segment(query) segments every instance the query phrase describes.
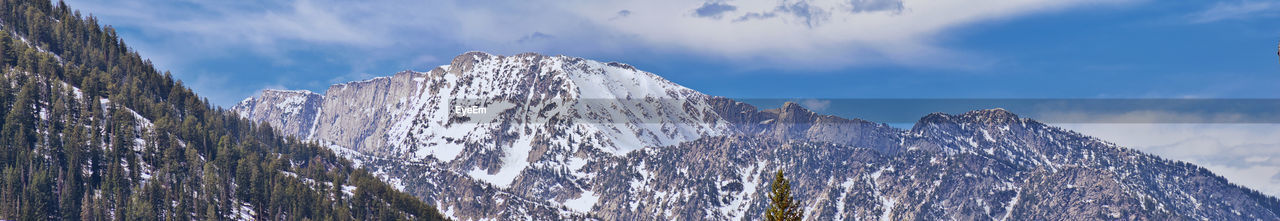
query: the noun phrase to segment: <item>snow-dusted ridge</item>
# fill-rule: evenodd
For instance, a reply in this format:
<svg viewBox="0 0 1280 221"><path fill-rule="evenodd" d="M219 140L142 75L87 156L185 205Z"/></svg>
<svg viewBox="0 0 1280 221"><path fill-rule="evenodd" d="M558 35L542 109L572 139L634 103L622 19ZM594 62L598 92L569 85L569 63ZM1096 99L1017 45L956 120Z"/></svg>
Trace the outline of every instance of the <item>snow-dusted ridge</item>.
<svg viewBox="0 0 1280 221"><path fill-rule="evenodd" d="M276 106L301 95L270 92L236 106L243 116L281 123L284 131L308 126L310 137L428 202L434 202L454 219L571 219L587 217L609 220L738 219L763 212L771 172L783 168L796 182L793 189L810 215L819 219L1006 219L1086 218L1098 213L1112 218L1180 219L1275 218L1280 209L1267 209L1278 202L1233 186L1201 168L1167 161L1100 140L1019 117L1002 109L979 110L957 115L935 113L924 117L909 131L882 124L813 113L792 102L768 111L730 99L705 95L625 64L599 62L575 57L526 54L503 56L471 51L427 72L406 71L384 77L330 86L317 105L303 105L299 112L316 111L314 118L287 118L291 104ZM484 113L457 113L458 107L474 107ZM1186 204L1220 199L1216 205Z"/></svg>

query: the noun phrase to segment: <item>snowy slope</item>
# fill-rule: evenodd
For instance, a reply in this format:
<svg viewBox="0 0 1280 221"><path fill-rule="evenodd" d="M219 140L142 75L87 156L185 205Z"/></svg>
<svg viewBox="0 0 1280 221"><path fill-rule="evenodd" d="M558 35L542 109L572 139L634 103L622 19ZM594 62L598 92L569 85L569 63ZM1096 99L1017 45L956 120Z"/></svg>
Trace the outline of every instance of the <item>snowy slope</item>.
<svg viewBox="0 0 1280 221"><path fill-rule="evenodd" d="M244 116L281 125L283 131L309 135L313 139L376 156L398 158L410 161L444 163L454 170L502 187L513 185L524 170L533 167L575 171L594 156L619 156L644 147L668 146L709 136L721 135L728 123L716 115L707 101L710 97L624 64L601 62L572 57L529 54L501 56L472 52L458 56L451 63L426 72L405 71L392 76L330 86L322 99L313 99L305 92L265 91L261 97L247 100L234 108ZM457 113L457 107L480 108L485 111L464 116ZM314 119L293 119L308 112L316 112ZM307 103L314 100L322 103L313 107ZM566 179L578 179L571 172Z"/></svg>

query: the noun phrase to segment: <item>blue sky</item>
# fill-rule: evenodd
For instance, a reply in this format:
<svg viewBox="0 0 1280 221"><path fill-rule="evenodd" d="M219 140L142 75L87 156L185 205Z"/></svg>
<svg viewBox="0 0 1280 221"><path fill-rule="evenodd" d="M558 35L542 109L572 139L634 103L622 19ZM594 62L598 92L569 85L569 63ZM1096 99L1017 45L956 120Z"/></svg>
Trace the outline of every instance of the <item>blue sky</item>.
<svg viewBox="0 0 1280 221"><path fill-rule="evenodd" d="M560 2L520 1L481 4L460 2L388 1L365 3L310 1L246 2L70 0L69 5L116 27L130 45L219 105L228 106L265 88L306 89L321 92L330 84L388 75L403 70L426 70L446 63L455 55L474 50L508 54L530 51L628 63L711 95L746 98L1174 98L1191 97L1274 98L1280 95L1280 70L1275 53L1280 34L1280 3L1273 1L970 1L962 6L930 1L860 0L837 2L798 1L668 1Z"/></svg>
<svg viewBox="0 0 1280 221"><path fill-rule="evenodd" d="M389 75L404 70L430 70L469 50L509 55L529 51L627 63L707 94L740 98L1280 98L1280 65L1276 47L1280 40L1280 1L1241 0L1211 1L1100 0L810 0L749 0L485 1L481 2L394 0L364 2L329 0L270 1L68 0L70 6L114 26L129 45L218 105L229 106L264 89L303 89L322 92L331 84ZM1280 197L1280 124L1211 125L1115 124L1060 124L1058 125L1145 151L1200 165L1237 182ZM1137 115L1123 114L1108 117L1132 118Z"/></svg>

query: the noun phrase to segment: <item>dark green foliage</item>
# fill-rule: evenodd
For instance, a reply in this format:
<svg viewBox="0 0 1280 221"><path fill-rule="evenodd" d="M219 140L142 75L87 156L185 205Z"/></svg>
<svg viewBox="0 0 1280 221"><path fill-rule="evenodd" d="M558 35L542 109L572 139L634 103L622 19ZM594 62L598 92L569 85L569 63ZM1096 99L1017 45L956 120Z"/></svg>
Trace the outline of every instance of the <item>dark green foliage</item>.
<svg viewBox="0 0 1280 221"><path fill-rule="evenodd" d="M790 186L789 182L784 176L782 170L776 172L775 180L772 180L770 196L770 205L765 215L765 220L774 221L794 221L803 220L803 210L800 209L798 203L792 197L790 191Z"/></svg>
<svg viewBox="0 0 1280 221"><path fill-rule="evenodd" d="M0 133L0 220L225 220L241 214L251 214L261 220L442 220L436 209L394 189L322 147L283 136L264 125L258 125L212 105L129 49L110 26L102 27L93 16L85 17L59 1L56 5L46 0L0 0ZM351 195L343 192L344 185L356 188Z"/></svg>

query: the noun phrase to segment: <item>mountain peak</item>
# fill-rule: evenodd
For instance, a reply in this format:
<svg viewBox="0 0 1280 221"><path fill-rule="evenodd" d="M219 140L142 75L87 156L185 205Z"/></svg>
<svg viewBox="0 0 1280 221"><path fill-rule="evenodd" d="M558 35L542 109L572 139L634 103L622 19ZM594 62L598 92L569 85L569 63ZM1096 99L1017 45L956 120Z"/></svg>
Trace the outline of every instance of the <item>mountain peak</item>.
<svg viewBox="0 0 1280 221"><path fill-rule="evenodd" d="M919 119L915 125L918 127L922 125L926 125L932 123L945 123L953 121L953 116L952 115L940 112L934 112L924 116Z"/></svg>
<svg viewBox="0 0 1280 221"><path fill-rule="evenodd" d="M529 139L561 139L577 142L594 142L591 146L603 152L621 154L643 147L671 145L715 134L724 121L715 115L701 114L712 112L705 95L629 65L616 62L603 62L561 55L547 56L536 53L524 53L508 56L472 51L457 56L447 65L440 66L426 73L407 71L393 75L333 85L325 92L321 104L301 107L317 112L310 124L290 124L289 128L301 128L296 131L313 132L316 139L328 141L335 145L371 154L408 154L415 159L435 158L444 162L451 161L465 151L489 153L493 150L468 149L462 142L483 143L498 137L525 137ZM553 120L569 120L584 123L584 127L531 129L513 133L501 129L504 125ZM463 119L450 118L458 101L485 107L491 112ZM280 103L288 100L279 99L252 105L262 112L292 113L295 111L274 111L276 106L294 106L302 102ZM621 127L606 123L615 121L665 124L665 127L645 128ZM468 167L499 168L491 163L469 163ZM562 152L569 153L576 151L576 146L558 145ZM504 164L513 168L506 173L519 172L512 160ZM455 128L456 132L447 133L439 132L440 128ZM526 145L518 144L503 143L501 147ZM502 150L516 153L526 153L521 150ZM545 134L559 134L548 138Z"/></svg>
<svg viewBox="0 0 1280 221"><path fill-rule="evenodd" d="M970 111L961 115L963 118L976 120L980 122L1000 124L1014 122L1018 122L1021 118L1015 114L1002 108L994 108L992 109L986 109Z"/></svg>
<svg viewBox="0 0 1280 221"><path fill-rule="evenodd" d="M782 106L783 109L791 109L798 108L803 109L799 104L791 101L786 101Z"/></svg>
<svg viewBox="0 0 1280 221"><path fill-rule="evenodd" d="M463 57L471 56L484 57L492 56L492 54L486 52L480 51L467 51L469 52L462 53L455 57L455 59Z"/></svg>
<svg viewBox="0 0 1280 221"><path fill-rule="evenodd" d="M281 94L292 94L313 95L320 95L317 93L313 92L309 90L295 90L275 89L265 89L262 91L265 95L266 93Z"/></svg>
<svg viewBox="0 0 1280 221"><path fill-rule="evenodd" d="M492 58L514 57L517 58L533 58L534 60L551 57L564 57L562 56L549 56L534 52L526 52L508 56L493 54L481 51L469 51L456 56L451 61L450 66L459 67L470 67L466 65Z"/></svg>
<svg viewBox="0 0 1280 221"><path fill-rule="evenodd" d="M916 126L931 124L946 124L969 123L998 124L1002 124L1015 122L1019 122L1021 118L1015 114L1003 108L994 108L988 109L974 110L957 115L948 114L940 112L931 113L918 120Z"/></svg>
<svg viewBox="0 0 1280 221"><path fill-rule="evenodd" d="M449 65L450 69L466 68L470 68L473 64L485 59L487 59L493 55L485 52L475 51L470 51L457 56L451 61Z"/></svg>
<svg viewBox="0 0 1280 221"><path fill-rule="evenodd" d="M763 112L775 114L780 121L791 123L796 123L788 121L809 122L815 113L805 108L801 105L794 102L788 101L783 103L780 107L773 109L766 109L761 111Z"/></svg>

